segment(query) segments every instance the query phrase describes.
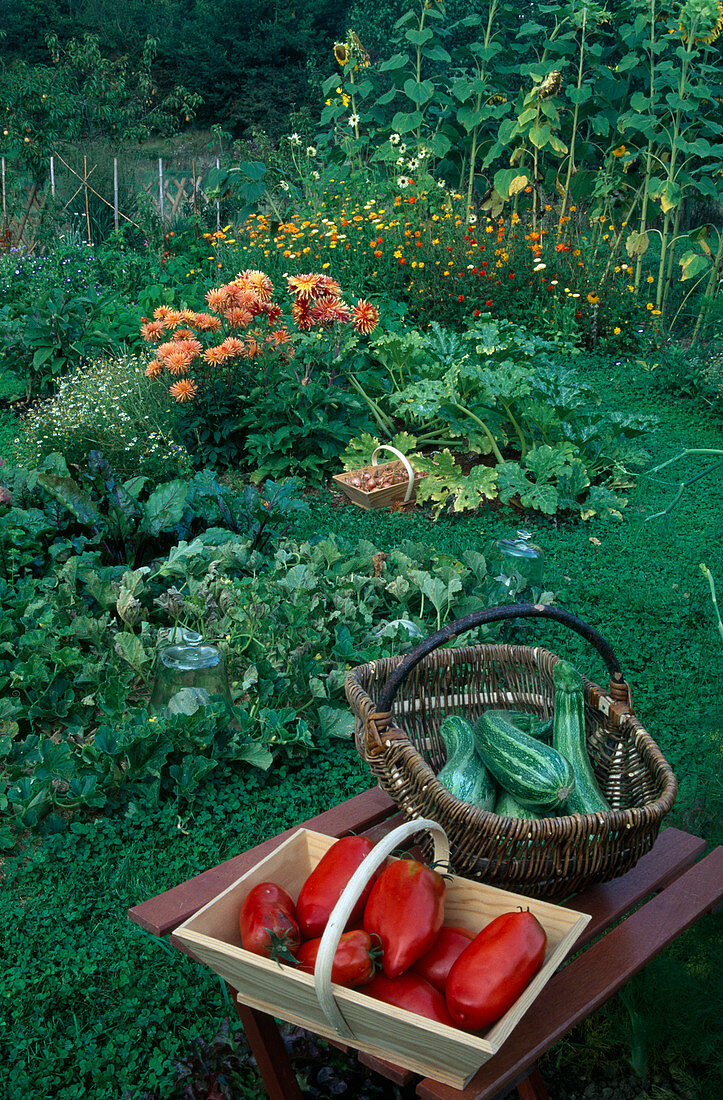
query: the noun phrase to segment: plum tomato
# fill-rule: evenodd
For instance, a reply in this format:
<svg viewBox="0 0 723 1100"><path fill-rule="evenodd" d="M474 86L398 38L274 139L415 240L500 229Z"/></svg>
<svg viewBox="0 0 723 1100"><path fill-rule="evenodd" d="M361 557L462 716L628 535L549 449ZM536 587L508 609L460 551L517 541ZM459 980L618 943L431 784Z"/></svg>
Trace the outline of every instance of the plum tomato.
<svg viewBox="0 0 723 1100"><path fill-rule="evenodd" d="M447 1007L456 1025L466 1030L477 1031L494 1023L512 1006L542 965L545 953L547 937L543 927L534 915L526 909L500 914L478 934L460 955L450 971L445 992Z"/></svg>
<svg viewBox="0 0 723 1100"><path fill-rule="evenodd" d="M303 884L296 905L296 918L302 933L307 939L321 936L333 909L350 878L374 846L372 841L364 837L350 836L339 839L324 855ZM374 881L375 875L362 893L351 914L346 926L347 930L359 922Z"/></svg>
<svg viewBox="0 0 723 1100"><path fill-rule="evenodd" d="M295 955L301 943L301 936L294 914L294 902L286 890L274 883L261 883L251 890L242 904L239 916L239 925L242 947L256 954L295 964Z"/></svg>
<svg viewBox="0 0 723 1100"><path fill-rule="evenodd" d="M430 950L413 964L412 970L420 975L441 992L444 994L448 976L452 966L459 956L469 945L474 935L461 927L443 926L440 931L436 940Z"/></svg>
<svg viewBox="0 0 723 1100"><path fill-rule="evenodd" d="M392 979L379 972L370 983L364 987L363 992L388 1004L405 1009L449 1026L455 1026L447 1008L444 997L438 990L419 975L410 971Z"/></svg>
<svg viewBox="0 0 723 1100"><path fill-rule="evenodd" d="M364 928L368 932L379 936L383 951L383 971L387 978L395 978L405 971L432 947L443 924L446 887L443 877L420 862L409 859L399 859L393 861L384 869L372 888L364 913Z"/></svg>

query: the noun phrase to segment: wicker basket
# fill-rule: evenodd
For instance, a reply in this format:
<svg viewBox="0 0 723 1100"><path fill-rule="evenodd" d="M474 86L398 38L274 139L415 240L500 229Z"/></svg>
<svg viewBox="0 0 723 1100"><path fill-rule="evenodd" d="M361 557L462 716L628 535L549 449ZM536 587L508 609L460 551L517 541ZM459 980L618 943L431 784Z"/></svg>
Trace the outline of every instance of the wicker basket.
<svg viewBox="0 0 723 1100"><path fill-rule="evenodd" d="M425 640L405 656L380 660L352 669L346 680L346 693L355 715L356 748L379 782L409 818L422 817L440 822L449 837L454 873L520 892L544 897L565 897L591 884L624 875L653 846L663 817L672 808L677 790L676 779L661 752L633 713L629 688L612 649L597 631L565 611L541 605L524 604L487 609L454 622ZM441 645L467 630L499 620L534 616L561 622L590 641L604 658L610 674L609 692L584 678L587 745L596 777L612 811L529 820L503 818L456 799L436 778L446 756L437 731L445 715L457 712L474 720L487 709L522 709L547 718L553 714L553 668L560 658L543 648L500 644L441 649Z"/></svg>

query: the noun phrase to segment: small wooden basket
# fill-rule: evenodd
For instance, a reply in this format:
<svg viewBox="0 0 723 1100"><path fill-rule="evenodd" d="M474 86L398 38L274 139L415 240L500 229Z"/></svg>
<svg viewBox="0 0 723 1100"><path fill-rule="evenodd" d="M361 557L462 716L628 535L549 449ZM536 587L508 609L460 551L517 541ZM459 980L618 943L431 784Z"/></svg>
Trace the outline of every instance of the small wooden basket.
<svg viewBox="0 0 723 1100"><path fill-rule="evenodd" d="M332 961L343 929L356 901L375 869L405 840L425 829L432 833L436 859L447 860L449 849L445 831L433 821L405 822L380 841L351 878L329 920L319 949L314 976L248 952L240 946L239 911L245 897L258 882L274 881L285 887L296 901L303 882L336 839L301 828L250 871L175 930L176 937L197 957L238 991L238 1001L331 1039L340 1039L353 1047L456 1088L463 1088L483 1063L496 1053L573 946L591 917L550 903L530 899L452 876L447 879L445 922L477 933L497 916L521 905L530 909L544 927L548 939L544 965L508 1012L483 1035L471 1034L373 999L362 992L330 983Z"/></svg>
<svg viewBox="0 0 723 1100"><path fill-rule="evenodd" d="M399 470L400 462L408 474L408 483L401 482L382 488L366 491L351 484L351 481L359 471L351 471L333 476L332 480L353 503L366 510L388 507L394 501L402 499L405 504L412 500L417 483L424 475L414 471L408 459L393 446L384 444L376 448L372 456L372 466L376 467L381 473L392 470ZM397 456L397 460L379 464L377 460L378 455L381 450L389 451Z"/></svg>
<svg viewBox="0 0 723 1100"><path fill-rule="evenodd" d="M675 802L677 782L661 751L633 713L629 687L611 647L598 632L566 611L542 605L521 604L486 609L452 623L420 643L405 656L379 660L350 670L344 687L355 716L355 745L381 786L410 818L433 818L444 827L450 839L452 863L459 874L539 897L567 897L583 888L624 874L653 846L662 820ZM458 713L474 721L487 709L516 709L551 718L554 704L553 669L561 658L539 647L492 645L440 648L459 634L488 623L522 617L554 619L578 633L598 649L611 675L607 692L583 677L587 747L598 782L611 807L611 811L527 820L505 818L456 799L436 777L445 761L445 749L437 731L446 714Z"/></svg>

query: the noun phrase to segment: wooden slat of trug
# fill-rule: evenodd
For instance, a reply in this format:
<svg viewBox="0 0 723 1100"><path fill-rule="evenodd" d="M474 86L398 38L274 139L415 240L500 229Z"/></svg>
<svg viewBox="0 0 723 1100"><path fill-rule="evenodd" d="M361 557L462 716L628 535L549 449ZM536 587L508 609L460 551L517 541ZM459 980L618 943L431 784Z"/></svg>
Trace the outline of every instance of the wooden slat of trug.
<svg viewBox="0 0 723 1100"><path fill-rule="evenodd" d="M620 989L636 973L706 912L714 908L723 897L723 847L719 847L694 866L559 972L542 992L535 1006L499 1052L484 1065L464 1090L453 1090L426 1077L417 1085L417 1095L424 1100L492 1100L514 1086L548 1049L569 1030L594 1012Z"/></svg>
<svg viewBox="0 0 723 1100"><path fill-rule="evenodd" d="M278 846L283 840L302 827L331 836L340 836L352 832L360 832L385 818L395 807L394 803L380 788L373 788L281 833L169 890L131 908L128 912L129 918L150 933L160 936L167 934L227 887Z"/></svg>

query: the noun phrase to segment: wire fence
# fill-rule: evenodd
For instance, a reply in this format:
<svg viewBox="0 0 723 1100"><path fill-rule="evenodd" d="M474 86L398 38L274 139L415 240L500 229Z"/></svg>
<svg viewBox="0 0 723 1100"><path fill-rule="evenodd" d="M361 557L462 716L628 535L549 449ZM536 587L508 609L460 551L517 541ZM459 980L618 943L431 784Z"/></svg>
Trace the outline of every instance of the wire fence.
<svg viewBox="0 0 723 1100"><path fill-rule="evenodd" d="M0 180L2 196L2 249L22 247L26 251L36 251L48 238L64 233L97 244L125 226L142 231L151 217L164 225L186 217L196 217L209 229L220 229L223 216L229 217L230 212L216 195L208 193L207 181L210 170L221 167L221 157L214 155L175 155L152 157L129 153L118 155L102 148L89 153L56 153L49 157L42 185L30 179L22 165L6 157L0 158Z"/></svg>

